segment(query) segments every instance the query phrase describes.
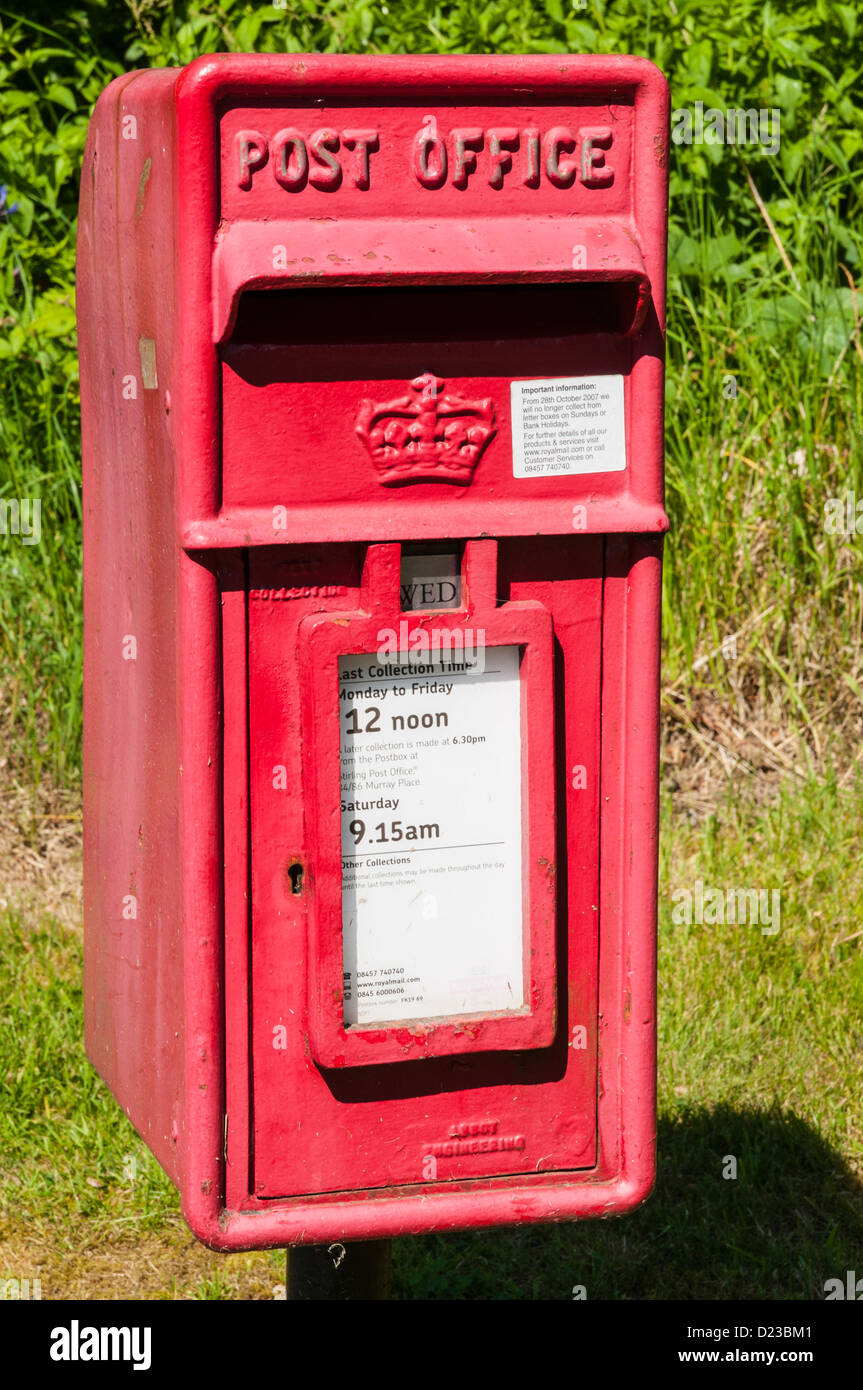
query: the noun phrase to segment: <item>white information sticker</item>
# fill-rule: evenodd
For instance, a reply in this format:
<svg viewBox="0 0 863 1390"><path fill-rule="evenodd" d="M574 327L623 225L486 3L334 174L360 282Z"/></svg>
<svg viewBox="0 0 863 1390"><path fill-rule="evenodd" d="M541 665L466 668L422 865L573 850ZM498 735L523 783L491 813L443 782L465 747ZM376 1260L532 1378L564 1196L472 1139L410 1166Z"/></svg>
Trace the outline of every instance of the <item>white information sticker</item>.
<svg viewBox="0 0 863 1390"><path fill-rule="evenodd" d="M521 755L521 693L518 646L485 648L483 662L410 656L345 655L339 658L344 1016L346 1025L518 1010L524 1003L523 961Z"/></svg>
<svg viewBox="0 0 863 1390"><path fill-rule="evenodd" d="M522 478L621 471L626 468L623 376L609 375L511 382L511 409L514 477Z"/></svg>

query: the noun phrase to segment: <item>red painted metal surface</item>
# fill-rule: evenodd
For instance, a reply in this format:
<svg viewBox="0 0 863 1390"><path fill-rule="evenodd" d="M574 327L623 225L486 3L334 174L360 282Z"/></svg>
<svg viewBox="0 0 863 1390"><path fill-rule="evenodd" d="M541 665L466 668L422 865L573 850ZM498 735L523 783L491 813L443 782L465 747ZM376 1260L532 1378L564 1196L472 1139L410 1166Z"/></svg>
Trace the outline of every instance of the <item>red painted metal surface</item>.
<svg viewBox="0 0 863 1390"><path fill-rule="evenodd" d="M609 57L465 58L226 57L116 80L94 112L82 181L78 290L85 462L85 889L87 1052L181 1191L186 1221L211 1246L234 1249L607 1214L637 1205L653 1182L658 681L662 494L662 410L667 98L663 77L645 60ZM401 617L368 576L397 572L400 546L422 540L465 546L465 599L451 626L481 613L490 640L522 651L528 1013L482 1020L473 1038L459 1025L393 1029L375 1063L361 1037L338 1022L338 844L327 818L339 751L321 665L343 652L372 650L380 619ZM622 376L627 467L567 476L515 476L511 383ZM284 766L288 794L273 791L272 765ZM406 1040L424 1056L401 1061Z"/></svg>
<svg viewBox="0 0 863 1390"><path fill-rule="evenodd" d="M523 966L528 998L520 1012L488 1014L451 1021L439 1019L393 1026L345 1027L342 1016L342 828L332 815L340 800L339 689L337 659L341 653L375 652L380 630L401 631L406 653L415 650L424 631L432 637L441 625L441 613L413 613L409 622L400 606L400 545L368 547L358 610L309 615L300 625L297 643L302 684L303 800L307 824L304 851L294 862L315 864L305 969L308 979L307 1000L297 999L300 1012L308 1008L308 1041L318 1067L399 1064L423 1058L552 1047L557 1031L555 940L555 830L554 779L547 774L554 760L554 710L552 694L552 622L547 608L537 603L496 603L496 543L472 540L466 547L463 609L446 612L447 633L463 651L480 631L486 663L498 647L516 646L520 648L522 805L523 921ZM399 1147L404 1147L405 1123L399 1125ZM429 1120L429 1103L424 1104L424 1124ZM376 1117L379 1147L381 1117ZM466 630L467 642L457 640Z"/></svg>

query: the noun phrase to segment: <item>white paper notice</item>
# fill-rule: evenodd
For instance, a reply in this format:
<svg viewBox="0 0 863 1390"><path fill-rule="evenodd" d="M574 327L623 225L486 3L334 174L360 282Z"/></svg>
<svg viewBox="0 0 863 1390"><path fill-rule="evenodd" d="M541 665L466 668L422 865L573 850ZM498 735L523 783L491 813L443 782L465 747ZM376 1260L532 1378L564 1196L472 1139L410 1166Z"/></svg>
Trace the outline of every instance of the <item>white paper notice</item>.
<svg viewBox="0 0 863 1390"><path fill-rule="evenodd" d="M486 647L482 664L453 659L348 655L339 658L342 858L345 1020L348 1025L520 1009L524 999L523 972L520 682L518 647Z"/></svg>
<svg viewBox="0 0 863 1390"><path fill-rule="evenodd" d="M622 374L511 382L511 405L514 477L521 478L620 471L626 467L623 380Z"/></svg>

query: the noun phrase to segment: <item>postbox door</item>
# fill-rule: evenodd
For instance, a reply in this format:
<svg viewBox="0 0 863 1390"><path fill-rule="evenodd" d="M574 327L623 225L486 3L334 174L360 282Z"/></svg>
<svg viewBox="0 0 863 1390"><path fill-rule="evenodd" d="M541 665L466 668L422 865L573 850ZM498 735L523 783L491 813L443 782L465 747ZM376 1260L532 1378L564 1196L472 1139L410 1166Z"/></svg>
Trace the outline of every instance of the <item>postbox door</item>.
<svg viewBox="0 0 863 1390"><path fill-rule="evenodd" d="M251 1148L255 1195L264 1198L448 1181L487 1180L516 1173L549 1173L593 1167L596 1161L596 973L599 920L598 812L602 541L592 536L500 541L497 568L498 611L522 607L547 614L551 644L548 707L556 712L553 737L528 775L552 801L556 827L553 851L538 867L554 881L555 916L550 936L554 994L553 1026L548 1035L472 1043L470 1017L455 1055L426 1055L413 1048L382 1045L383 1061L351 1055L334 1067L316 1044L310 942L314 942L321 807L311 805L307 760L313 734L299 650L310 621L361 610L366 546L338 545L251 552L248 582L248 719L250 760ZM437 854L442 872L453 878L470 863L472 901L480 902L483 867L494 880L493 846L451 862ZM424 735L421 722L402 731L405 753ZM338 826L342 808L334 795L330 816ZM385 1044L399 1037L395 1026L379 1034ZM471 797L466 786L452 788L453 797ZM524 843L527 862L532 854L529 826ZM401 818L383 810L381 825Z"/></svg>

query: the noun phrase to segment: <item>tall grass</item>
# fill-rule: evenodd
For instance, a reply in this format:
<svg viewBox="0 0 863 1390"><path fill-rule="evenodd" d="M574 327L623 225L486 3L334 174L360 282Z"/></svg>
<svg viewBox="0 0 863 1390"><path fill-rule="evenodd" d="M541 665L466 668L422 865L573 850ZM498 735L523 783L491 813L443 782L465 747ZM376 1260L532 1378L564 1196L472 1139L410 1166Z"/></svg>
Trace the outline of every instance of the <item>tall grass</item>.
<svg viewBox="0 0 863 1390"><path fill-rule="evenodd" d="M857 1268L863 1232L863 1131L859 1104L863 1058L863 956L856 938L863 881L859 849L863 785L851 788L852 807L829 781L793 796L781 792L766 815L733 793L706 826L688 826L663 803L659 952L659 1174L656 1192L644 1208L622 1220L432 1236L395 1242L395 1296L422 1299L570 1299L574 1284L595 1298L824 1298L824 1280ZM0 1111L0 1278L42 1276L43 1297L268 1297L280 1266L251 1262L245 1275L224 1273L246 1257L223 1258L196 1295L185 1252L195 1242L182 1234L176 1193L84 1057L81 1035L80 941L50 922L34 925L6 912L0 919L0 1071L7 1093ZM756 926L674 925L670 895L698 878L708 885L782 887L779 931L767 936ZM736 1177L728 1177L728 1155L736 1158Z"/></svg>
<svg viewBox="0 0 863 1390"><path fill-rule="evenodd" d="M0 660L3 670L0 722L8 764L22 777L75 780L80 750L80 512L73 272L77 177L89 111L104 83L127 67L184 63L208 51L637 52L654 58L670 77L673 106L765 107L781 114L780 151L671 143L671 221L667 422L668 502L673 527L665 576L665 667L671 720L697 730L699 691L735 708L741 720L770 724L774 743L799 734L809 771L829 764L830 723L853 724L861 692L861 539L828 534L823 512L828 498L861 490L861 196L853 168L863 144L863 120L853 96L861 74L856 9L822 0L802 8L793 0L678 0L666 9L642 0L589 0L583 9L555 0L531 7L498 0L479 8L465 0L430 8L419 0L289 0L277 7L233 0L201 6L160 0L131 0L126 9L105 0L83 0L69 12L35 0L15 17L0 9L0 176L18 210L0 214L0 497L42 497L43 542L32 548L0 536ZM731 634L738 644L733 661L718 651Z"/></svg>

